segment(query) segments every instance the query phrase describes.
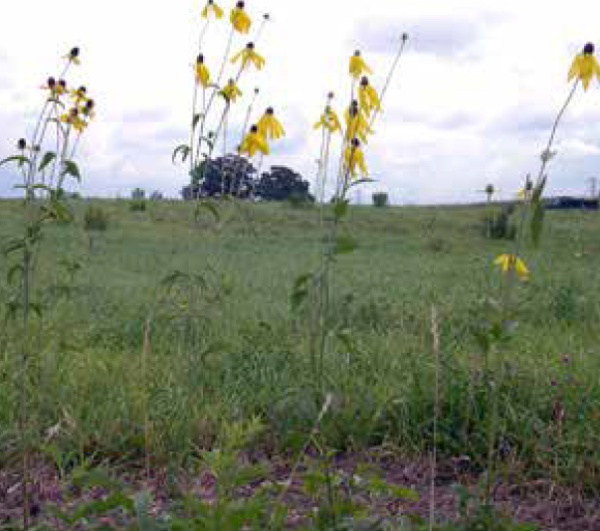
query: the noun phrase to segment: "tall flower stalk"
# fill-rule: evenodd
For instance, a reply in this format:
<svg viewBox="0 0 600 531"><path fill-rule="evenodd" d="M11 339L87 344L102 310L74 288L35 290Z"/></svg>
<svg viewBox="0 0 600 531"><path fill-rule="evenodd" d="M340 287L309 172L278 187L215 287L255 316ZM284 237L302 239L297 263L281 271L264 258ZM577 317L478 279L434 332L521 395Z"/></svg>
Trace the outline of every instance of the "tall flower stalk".
<svg viewBox="0 0 600 531"><path fill-rule="evenodd" d="M41 307L36 301L35 266L44 227L50 222L57 220L69 221L72 217L65 201L64 184L67 177L80 179L79 168L73 159L79 142L79 136L88 126L94 114L94 101L89 98L85 86L69 92L66 77L72 65L80 65L79 48L73 48L65 57L65 63L58 77L49 77L42 87L45 93L45 99L30 140L22 139L18 142L16 154L1 161L0 165L13 163L17 165L23 181L19 186L24 192L24 207L22 232L14 236L3 250L11 261L8 273L9 284L18 277L17 298L19 302L15 313L20 312L21 336L21 346L18 362L17 381L19 432L22 467L23 529L29 529L31 508L30 491L31 478L30 469L30 457L34 440L35 412L31 406L30 367L34 353L31 341L34 314L41 314ZM52 130L56 132L54 140L48 135ZM52 150L46 150L46 145L52 146ZM49 127L52 122L56 128Z"/></svg>

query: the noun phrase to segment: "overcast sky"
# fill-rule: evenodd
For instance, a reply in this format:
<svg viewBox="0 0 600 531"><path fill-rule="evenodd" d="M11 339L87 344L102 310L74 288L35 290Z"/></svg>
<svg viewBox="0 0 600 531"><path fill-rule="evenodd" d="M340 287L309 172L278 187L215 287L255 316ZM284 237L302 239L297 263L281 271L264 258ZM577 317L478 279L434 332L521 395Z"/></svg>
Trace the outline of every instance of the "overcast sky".
<svg viewBox="0 0 600 531"><path fill-rule="evenodd" d="M365 155L375 183L364 188L362 201L374 190L389 191L395 203L463 202L481 199L479 191L490 181L507 197L513 196L527 172L535 172L554 117L569 92L566 75L573 57L589 40L600 46L600 4L587 0L552 2L532 0L424 0L418 3L399 0L248 0L247 7L257 27L263 12L272 16L257 49L267 60L266 70L242 78L241 88L249 98L256 85L262 90L255 115L271 104L287 130L287 138L274 145L264 165L288 165L313 180L321 136L311 128L319 118L327 91L334 90L338 109L346 105L349 94L348 57L357 48L376 71L372 84L382 87L403 31L410 35L406 52L384 102L384 111ZM84 137L78 158L84 176L83 193L126 197L135 186L175 197L188 180L186 167L171 164L172 149L187 140L192 91L191 69L195 54L201 1L181 0L166 2L143 0L24 0L17 2L2 1L0 16L0 159L11 154L17 138L30 135L43 98L39 86L48 75L57 74L61 56L73 46L81 47L83 64L70 77L73 85L85 84L97 103L97 119ZM600 177L600 88L596 80L587 93L578 93L557 136L558 154L549 168L552 193L585 193L590 177ZM227 21L210 26L204 51L214 71L228 33ZM9 194L16 177L4 168L0 172L0 195ZM247 99L237 104L232 126L233 136L247 109ZM241 49L249 39L236 36L234 49ZM219 2L228 11L234 2Z"/></svg>

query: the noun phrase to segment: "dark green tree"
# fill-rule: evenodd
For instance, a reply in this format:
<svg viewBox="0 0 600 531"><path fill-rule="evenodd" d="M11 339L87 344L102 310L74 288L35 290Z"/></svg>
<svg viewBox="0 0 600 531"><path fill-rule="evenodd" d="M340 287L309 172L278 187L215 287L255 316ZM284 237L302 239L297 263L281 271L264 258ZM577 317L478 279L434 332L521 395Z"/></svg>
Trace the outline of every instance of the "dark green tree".
<svg viewBox="0 0 600 531"><path fill-rule="evenodd" d="M300 174L289 168L282 166L272 166L270 171L262 174L257 184L255 192L255 196L261 199L269 201L283 201L288 200L300 202L314 202L315 198L310 192L310 183L304 180Z"/></svg>
<svg viewBox="0 0 600 531"><path fill-rule="evenodd" d="M191 179L190 185L183 188L181 193L184 199L189 200L204 197L217 197L229 195L245 199L251 197L256 183L256 168L246 159L236 154L230 154L211 160L206 159L201 163L190 173Z"/></svg>

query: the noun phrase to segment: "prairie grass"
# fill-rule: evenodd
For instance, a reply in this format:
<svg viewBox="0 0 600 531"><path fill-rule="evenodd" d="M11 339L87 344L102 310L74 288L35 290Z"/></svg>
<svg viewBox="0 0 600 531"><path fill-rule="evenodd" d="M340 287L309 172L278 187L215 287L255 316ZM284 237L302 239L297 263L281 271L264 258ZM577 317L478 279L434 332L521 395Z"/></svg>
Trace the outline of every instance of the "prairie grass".
<svg viewBox="0 0 600 531"><path fill-rule="evenodd" d="M219 223L208 214L195 224L192 204L164 201L149 203L147 212L131 212L128 201L91 201L111 218L108 230L95 234L92 248L83 226L87 202L73 201L77 223L48 227L40 253L37 299L44 305L43 320L34 320L36 352L29 384L41 449L49 457L74 465L84 459L124 461L142 458L148 421L152 462L184 462L219 443L226 424L258 416L269 428L261 443L283 452L301 448L319 413L309 393L311 372L307 355L305 315L289 310L293 279L319 262L317 211L274 204L247 205L249 217L225 203ZM387 444L411 454L428 452L433 439L435 359L431 347L431 306L437 307L440 331L440 399L437 432L438 450L442 456L468 456L475 470L485 468L487 415L481 353L475 335L485 312L484 299L498 290L499 276L491 262L503 249L503 243L482 237L480 228L484 210L476 207L351 207L346 227L361 246L336 265L332 346L325 361L325 387L333 396L332 405L321 426L321 438L334 450L360 449ZM520 305L514 310L519 332L502 347L505 378L498 392L498 453L510 474L539 476L596 490L600 485L600 401L598 341L600 264L600 219L595 213L553 212L548 215L544 248L523 253L532 272L530 280L518 286ZM18 452L14 360L20 332L18 325L5 326L4 315L0 321L0 457L9 462ZM0 241L17 230L21 203L3 200L0 204ZM4 304L11 297L4 262L0 262L0 299ZM79 267L54 267L56 252ZM142 358L146 322L151 321L149 347Z"/></svg>

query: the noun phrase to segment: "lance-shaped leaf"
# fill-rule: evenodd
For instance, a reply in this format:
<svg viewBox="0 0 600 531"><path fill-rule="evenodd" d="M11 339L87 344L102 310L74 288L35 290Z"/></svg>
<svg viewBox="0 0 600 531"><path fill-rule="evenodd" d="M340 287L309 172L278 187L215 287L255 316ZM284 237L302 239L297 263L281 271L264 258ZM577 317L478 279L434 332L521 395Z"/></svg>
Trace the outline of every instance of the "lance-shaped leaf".
<svg viewBox="0 0 600 531"><path fill-rule="evenodd" d="M301 306L307 297L309 293L309 284L313 281L314 277L313 273L307 273L299 276L296 280L294 284L291 296L291 305L292 311L297 311Z"/></svg>
<svg viewBox="0 0 600 531"><path fill-rule="evenodd" d="M4 165L11 162L17 162L19 167L21 167L25 164L31 165L31 160L27 157L23 155L14 155L16 156L11 156L6 158L1 161L0 162L0 166Z"/></svg>
<svg viewBox="0 0 600 531"><path fill-rule="evenodd" d="M538 247L540 245L545 216L545 209L542 202L542 196L546 183L547 179L545 176L534 189L531 202L532 213L530 223L530 227L531 235L534 246Z"/></svg>
<svg viewBox="0 0 600 531"><path fill-rule="evenodd" d="M173 164L175 164L178 156L181 152L181 158L182 162L185 162L191 151L190 146L186 145L187 144L183 144L179 146L173 151L172 160Z"/></svg>
<svg viewBox="0 0 600 531"><path fill-rule="evenodd" d="M214 202L208 201L202 201L198 203L196 208L195 215L196 220L198 220L200 216L201 211L204 209L211 213L217 222L219 222L221 218L218 206Z"/></svg>
<svg viewBox="0 0 600 531"><path fill-rule="evenodd" d="M56 157L56 153L52 152L46 152L43 157L39 165L38 170L40 172L42 172Z"/></svg>

